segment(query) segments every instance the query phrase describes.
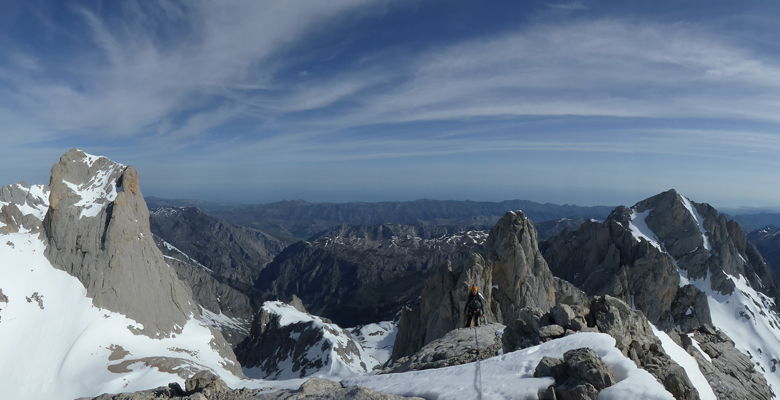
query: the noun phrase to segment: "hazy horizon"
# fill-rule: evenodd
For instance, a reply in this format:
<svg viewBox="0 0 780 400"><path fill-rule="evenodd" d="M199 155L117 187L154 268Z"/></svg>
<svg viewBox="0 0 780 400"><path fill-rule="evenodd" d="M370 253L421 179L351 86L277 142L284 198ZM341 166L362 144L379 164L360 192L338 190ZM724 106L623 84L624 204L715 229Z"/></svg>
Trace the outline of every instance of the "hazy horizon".
<svg viewBox="0 0 780 400"><path fill-rule="evenodd" d="M161 197L249 203L294 199L332 202L431 199L494 201L513 199L584 205L629 204L671 188L717 207L780 208L780 113L780 39L780 3L715 1L704 4L631 1L498 1L489 7L470 1L392 2L345 0L322 2L209 1L113 2L36 0L0 4L0 118L4 142L0 149L0 182L47 183L50 166L69 148L77 147L139 168L144 193Z"/></svg>

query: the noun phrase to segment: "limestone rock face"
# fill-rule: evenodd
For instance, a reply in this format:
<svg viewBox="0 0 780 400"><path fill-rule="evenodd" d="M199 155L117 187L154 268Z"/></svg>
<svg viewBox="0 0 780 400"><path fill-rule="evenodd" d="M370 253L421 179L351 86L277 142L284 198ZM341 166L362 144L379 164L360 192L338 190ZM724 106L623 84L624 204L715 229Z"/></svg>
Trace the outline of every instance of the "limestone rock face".
<svg viewBox="0 0 780 400"><path fill-rule="evenodd" d="M139 184L136 170L114 162L106 158L91 156L79 150L70 150L52 167L49 207L42 226L48 243L46 255L54 266L64 270L81 281L96 306L122 313L144 325L138 331L149 336L166 336L179 330L191 314L197 315L198 311L191 303L190 291L177 277L173 269L167 266L152 239L149 224L149 216Z"/></svg>
<svg viewBox="0 0 780 400"><path fill-rule="evenodd" d="M556 302L556 289L564 287L570 299L578 298L577 290L555 279L538 249L537 234L531 222L522 212L508 212L490 232L484 252L473 251L470 257L457 263L449 262L441 266L427 277L423 285L418 303L404 310L401 315L398 334L392 356L394 360L414 353L425 345L463 324L463 309L467 300L469 285L477 285L486 300L485 309L487 321L501 323L515 318L521 308L530 306L549 310Z"/></svg>

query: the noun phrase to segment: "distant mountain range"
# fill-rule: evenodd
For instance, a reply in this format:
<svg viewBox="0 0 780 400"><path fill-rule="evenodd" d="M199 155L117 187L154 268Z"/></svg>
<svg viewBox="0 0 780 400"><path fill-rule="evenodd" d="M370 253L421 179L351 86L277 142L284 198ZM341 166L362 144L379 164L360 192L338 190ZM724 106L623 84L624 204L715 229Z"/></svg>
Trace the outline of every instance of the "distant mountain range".
<svg viewBox="0 0 780 400"><path fill-rule="evenodd" d="M195 206L216 217L224 219L232 223L262 230L283 239L309 239L341 225L362 225L399 224L419 226L426 225L462 225L492 227L508 210L522 210L533 222L538 222L568 218L585 220L590 218L604 219L614 207L564 205L541 203L525 200L509 200L497 202L438 200L394 201L383 202L315 203L299 200L247 205L232 205L191 200L176 200L147 197L149 208Z"/></svg>

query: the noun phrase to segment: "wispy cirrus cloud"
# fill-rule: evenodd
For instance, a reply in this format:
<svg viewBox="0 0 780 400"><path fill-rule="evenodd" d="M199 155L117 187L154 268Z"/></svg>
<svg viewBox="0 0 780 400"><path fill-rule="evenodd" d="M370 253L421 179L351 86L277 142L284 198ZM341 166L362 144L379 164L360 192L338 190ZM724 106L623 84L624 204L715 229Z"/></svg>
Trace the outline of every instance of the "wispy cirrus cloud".
<svg viewBox="0 0 780 400"><path fill-rule="evenodd" d="M780 61L774 53L754 44L753 37L738 36L703 22L614 15L591 18L582 2L551 3L540 8L562 10L507 28L491 30L484 25L473 34L435 40L393 41L406 26L391 26L373 41L365 25L385 19L383 12L360 13L382 7L359 0L325 2L197 1L125 2L111 13L77 6L69 8L73 26L66 30L50 19L51 29L74 36L77 46L57 64L24 45L8 50L0 64L0 121L4 126L9 145L2 156L18 157L12 146L37 145L61 152L62 146L85 145L162 168L176 166L180 172L192 168L207 176L209 169L224 171L227 165L241 165L240 173L265 168L298 170L309 164L325 175L325 164L351 163L358 171L367 163L414 162L427 158L448 159L453 170L465 174L465 167L452 160L460 157L484 161L497 154L545 155L554 158L586 158L595 165L612 156L617 159L665 157L702 160L697 165L716 167L711 160L722 160L740 165L777 165L771 153L779 149ZM334 182L349 180L346 168L334 172ZM226 185L247 178L239 173L222 178ZM277 181L293 178L281 173ZM321 36L337 36L321 42Z"/></svg>

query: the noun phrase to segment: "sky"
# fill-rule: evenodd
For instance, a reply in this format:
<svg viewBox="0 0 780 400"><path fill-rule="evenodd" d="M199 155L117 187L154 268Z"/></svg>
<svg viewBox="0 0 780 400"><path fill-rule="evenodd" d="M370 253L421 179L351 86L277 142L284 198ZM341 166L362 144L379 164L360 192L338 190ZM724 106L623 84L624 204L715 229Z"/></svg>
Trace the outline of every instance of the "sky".
<svg viewBox="0 0 780 400"><path fill-rule="evenodd" d="M721 206L780 207L780 26L780 3L768 1L426 1L306 0L68 1L18 0L0 2L0 183L47 183L50 169L61 154L74 146L138 168L145 195L246 203L296 199L315 201L366 201L430 199L489 200L519 199L586 205L630 204L673 187L694 200Z"/></svg>

